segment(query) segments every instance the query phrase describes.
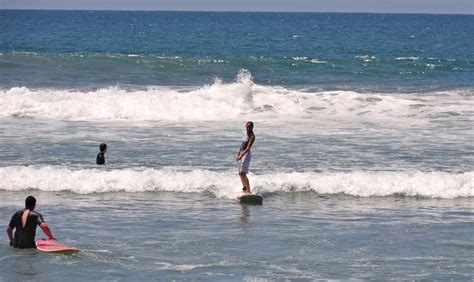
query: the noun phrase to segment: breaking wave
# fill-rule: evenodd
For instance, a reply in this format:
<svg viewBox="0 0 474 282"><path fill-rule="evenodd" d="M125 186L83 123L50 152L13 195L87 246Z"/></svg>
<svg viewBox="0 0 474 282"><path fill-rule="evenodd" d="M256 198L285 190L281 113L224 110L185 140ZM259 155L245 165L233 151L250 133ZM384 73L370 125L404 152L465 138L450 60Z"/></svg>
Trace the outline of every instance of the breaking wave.
<svg viewBox="0 0 474 282"><path fill-rule="evenodd" d="M246 119L311 119L326 122L373 122L400 124L422 124L440 120L459 121L472 121L474 102L472 90L454 90L443 92L417 94L387 93L363 93L345 90L325 91L287 89L279 86L263 86L254 83L250 72L241 69L234 83L224 83L217 78L213 84L194 89L184 89L157 86L140 89L129 89L118 87L111 87L88 91L75 89L30 89L23 87L16 87L0 91L0 118L40 118L77 121L161 121L169 122L204 121Z"/></svg>
<svg viewBox="0 0 474 282"><path fill-rule="evenodd" d="M155 192L164 191L184 193L200 193L209 192L220 198L233 198L240 188L240 182L236 173L230 171L224 172L219 172L204 170L181 171L177 169L152 169L148 168L138 169L105 170L96 168L74 170L69 168L50 166L12 166L0 168L0 190L13 191L21 191L31 189L36 189L44 191L68 191L81 194L123 192ZM372 172L356 171L352 172L308 172L268 173L250 176L254 191L265 194L279 192L287 193L311 191L320 194L344 194L362 197L404 195L402 196L450 199L462 197L474 197L474 172L469 172L457 174L442 172L428 172L412 171L390 172L386 171Z"/></svg>

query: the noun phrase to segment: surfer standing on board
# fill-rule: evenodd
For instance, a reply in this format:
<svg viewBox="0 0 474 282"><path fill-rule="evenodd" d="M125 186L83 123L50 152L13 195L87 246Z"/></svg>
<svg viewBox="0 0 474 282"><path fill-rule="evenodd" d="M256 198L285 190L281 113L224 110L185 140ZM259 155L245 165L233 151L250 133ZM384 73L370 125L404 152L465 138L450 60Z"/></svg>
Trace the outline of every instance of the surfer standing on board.
<svg viewBox="0 0 474 282"><path fill-rule="evenodd" d="M21 249L28 248L36 248L35 239L36 228L38 224L44 232L50 239L55 240L48 226L44 221L42 215L34 210L36 205L36 199L32 196L28 196L25 201L25 208L17 212L12 216L11 220L7 229L7 233L10 240L10 246ZM15 235L13 238L13 229L15 229Z"/></svg>
<svg viewBox="0 0 474 282"><path fill-rule="evenodd" d="M253 122L249 121L246 124L245 129L246 133L242 139L242 143L236 158L237 161L239 161L239 174L243 187L243 192L251 195L251 191L249 181L247 174L249 172L249 168L251 159L251 152L250 150L255 140L255 136L253 132L253 128L254 126Z"/></svg>

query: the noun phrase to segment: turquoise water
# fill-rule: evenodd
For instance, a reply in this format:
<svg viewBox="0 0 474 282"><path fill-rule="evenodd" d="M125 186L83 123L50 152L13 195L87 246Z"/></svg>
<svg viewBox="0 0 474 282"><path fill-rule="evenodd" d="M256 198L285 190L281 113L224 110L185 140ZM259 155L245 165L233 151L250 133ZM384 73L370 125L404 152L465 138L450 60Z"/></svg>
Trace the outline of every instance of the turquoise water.
<svg viewBox="0 0 474 282"><path fill-rule="evenodd" d="M10 249L5 235L0 236L0 280L212 280L248 280L385 279L471 280L474 271L473 258L474 151L473 46L473 16L294 13L220 13L73 11L1 11L0 21L0 221L7 224L12 214L22 207L25 196L34 195L38 200L38 208L59 240L82 249L81 253L68 256ZM241 187L235 160L245 122L254 120L256 137L249 176L253 191L264 196L263 206L241 206L235 198ZM94 165L99 143L108 143L105 166Z"/></svg>

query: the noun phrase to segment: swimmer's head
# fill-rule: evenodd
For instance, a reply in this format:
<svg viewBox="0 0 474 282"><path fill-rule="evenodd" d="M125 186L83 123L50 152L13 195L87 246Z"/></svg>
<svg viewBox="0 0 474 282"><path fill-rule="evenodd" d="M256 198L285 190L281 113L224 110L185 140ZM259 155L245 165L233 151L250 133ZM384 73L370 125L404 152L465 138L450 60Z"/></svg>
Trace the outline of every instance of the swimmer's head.
<svg viewBox="0 0 474 282"><path fill-rule="evenodd" d="M32 196L28 196L25 201L25 207L30 210L34 210L34 209L36 205L36 199Z"/></svg>
<svg viewBox="0 0 474 282"><path fill-rule="evenodd" d="M101 143L99 147L100 151L100 152L105 153L107 149L107 145L104 143L102 143L102 145Z"/></svg>
<svg viewBox="0 0 474 282"><path fill-rule="evenodd" d="M254 125L252 121L248 121L246 124L246 127L245 125L247 133L249 133L253 132Z"/></svg>

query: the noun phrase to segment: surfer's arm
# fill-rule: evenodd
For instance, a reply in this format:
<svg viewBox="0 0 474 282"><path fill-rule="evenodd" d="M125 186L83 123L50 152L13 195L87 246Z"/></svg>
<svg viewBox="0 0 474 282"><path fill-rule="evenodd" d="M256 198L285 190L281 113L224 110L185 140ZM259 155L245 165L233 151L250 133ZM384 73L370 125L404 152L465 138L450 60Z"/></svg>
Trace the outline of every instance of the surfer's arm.
<svg viewBox="0 0 474 282"><path fill-rule="evenodd" d="M49 239L56 240L53 236L50 229L49 228L47 224L43 222L43 223L40 224L40 226L43 231L48 237Z"/></svg>
<svg viewBox="0 0 474 282"><path fill-rule="evenodd" d="M237 158L239 160L248 153L248 150L249 152L254 142L255 138L255 137L253 134L252 136L249 140L247 147L243 150L239 151L239 154Z"/></svg>
<svg viewBox="0 0 474 282"><path fill-rule="evenodd" d="M14 243L13 230L14 229L10 226L9 225L6 231L8 235L10 242L10 246L14 246L15 241Z"/></svg>
<svg viewBox="0 0 474 282"><path fill-rule="evenodd" d="M236 160L239 160L239 157L242 150L242 145L239 149L239 150L236 156Z"/></svg>

